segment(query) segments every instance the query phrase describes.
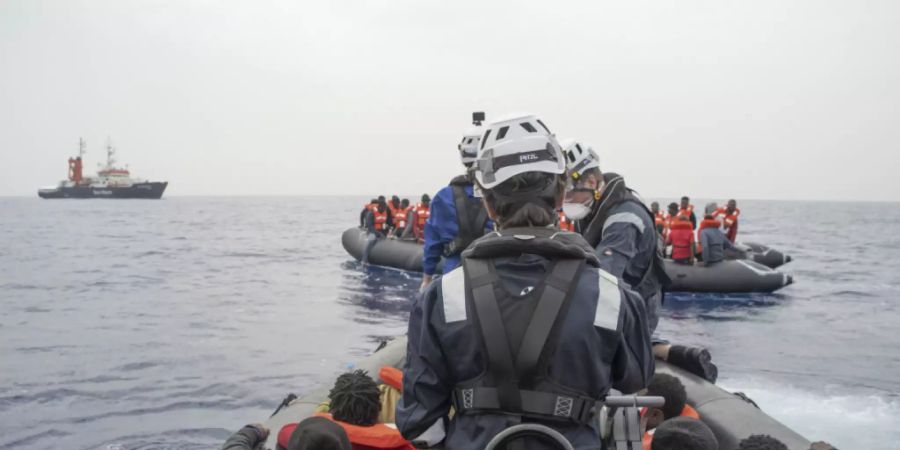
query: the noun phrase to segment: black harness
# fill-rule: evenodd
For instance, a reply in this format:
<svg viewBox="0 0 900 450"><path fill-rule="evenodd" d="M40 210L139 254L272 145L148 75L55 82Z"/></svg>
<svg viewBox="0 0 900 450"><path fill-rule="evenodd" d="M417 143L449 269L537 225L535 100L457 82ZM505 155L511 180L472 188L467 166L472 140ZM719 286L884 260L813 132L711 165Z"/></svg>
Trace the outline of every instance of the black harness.
<svg viewBox="0 0 900 450"><path fill-rule="evenodd" d="M590 424L598 400L579 391L555 383L548 379L549 360L555 351L558 331L570 303L573 288L587 263L596 265L597 259L585 241L578 234L541 229L520 229L494 233L477 241L463 256L467 310L474 313L477 331L486 363L486 371L477 378L460 383L454 388L453 403L458 414L476 414L493 413L547 420ZM510 336L504 322L499 299L509 296L501 285L493 263L496 257L533 253L554 260L546 277L520 301L531 301L535 307L521 336ZM510 341L520 342L517 346Z"/></svg>
<svg viewBox="0 0 900 450"><path fill-rule="evenodd" d="M447 257L458 255L477 239L484 235L488 217L487 212L481 200L467 195L465 188L473 185L465 175L460 175L451 180L450 185L452 189L455 209L457 213L458 231L457 236L445 246L443 255Z"/></svg>

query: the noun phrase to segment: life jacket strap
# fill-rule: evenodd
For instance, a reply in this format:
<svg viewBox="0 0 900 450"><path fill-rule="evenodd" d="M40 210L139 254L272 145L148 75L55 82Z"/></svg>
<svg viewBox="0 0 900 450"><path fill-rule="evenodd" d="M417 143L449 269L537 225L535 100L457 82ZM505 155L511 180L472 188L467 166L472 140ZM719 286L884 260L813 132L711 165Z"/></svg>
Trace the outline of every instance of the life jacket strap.
<svg viewBox="0 0 900 450"><path fill-rule="evenodd" d="M562 395L548 392L527 390L517 390L521 400L521 407L518 413L523 416L544 419L573 422L587 425L592 423L595 411L599 403L596 399L582 396ZM501 406L500 393L497 388L489 387L473 387L471 388L457 388L453 391L452 402L457 414L510 413Z"/></svg>

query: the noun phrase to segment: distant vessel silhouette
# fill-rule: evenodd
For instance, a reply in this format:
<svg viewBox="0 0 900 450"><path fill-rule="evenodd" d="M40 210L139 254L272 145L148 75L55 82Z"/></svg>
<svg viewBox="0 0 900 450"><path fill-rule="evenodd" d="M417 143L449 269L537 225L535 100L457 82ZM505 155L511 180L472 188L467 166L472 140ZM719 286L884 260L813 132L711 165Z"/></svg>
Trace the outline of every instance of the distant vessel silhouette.
<svg viewBox="0 0 900 450"><path fill-rule="evenodd" d="M132 178L128 169L115 166L115 149L109 141L106 148L107 152L106 165L93 177L84 177L83 172L83 156L85 152L85 140L79 139L79 156L68 159L68 178L60 182L57 186L41 188L38 192L39 197L47 199L66 198L121 198L160 199L166 189L168 182L154 182Z"/></svg>

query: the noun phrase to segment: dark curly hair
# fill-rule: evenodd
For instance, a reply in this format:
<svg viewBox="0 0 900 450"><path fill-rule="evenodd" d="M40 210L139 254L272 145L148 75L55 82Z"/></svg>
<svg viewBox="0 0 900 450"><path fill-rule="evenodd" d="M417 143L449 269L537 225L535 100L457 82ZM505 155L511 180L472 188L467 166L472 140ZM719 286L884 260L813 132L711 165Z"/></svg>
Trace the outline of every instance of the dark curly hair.
<svg viewBox="0 0 900 450"><path fill-rule="evenodd" d="M364 370L357 370L352 372L344 373L338 377L333 388L329 391L330 405L329 411L336 420L359 426L370 426L376 423L381 409L380 392L376 383Z"/></svg>
<svg viewBox="0 0 900 450"><path fill-rule="evenodd" d="M685 405L686 401L686 391L684 386L679 379L671 375L660 373L656 373L653 378L647 389L647 395L654 396L662 396L665 400L665 404L661 409L664 414L664 418L667 419L680 416Z"/></svg>
<svg viewBox="0 0 900 450"><path fill-rule="evenodd" d="M739 445L737 450L789 450L787 446L777 439L768 435L756 434L748 437L740 441Z"/></svg>

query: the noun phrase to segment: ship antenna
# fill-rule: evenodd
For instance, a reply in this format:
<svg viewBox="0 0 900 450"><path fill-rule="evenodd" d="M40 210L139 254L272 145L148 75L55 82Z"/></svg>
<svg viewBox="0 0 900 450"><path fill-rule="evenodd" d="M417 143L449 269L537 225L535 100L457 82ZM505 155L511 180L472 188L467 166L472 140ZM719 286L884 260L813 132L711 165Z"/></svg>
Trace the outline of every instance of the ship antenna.
<svg viewBox="0 0 900 450"><path fill-rule="evenodd" d="M86 146L85 142L83 138L79 138L79 152L78 156L81 157L86 153Z"/></svg>
<svg viewBox="0 0 900 450"><path fill-rule="evenodd" d="M113 156L114 154L114 149L111 142L111 138L108 137L107 142L107 168L112 168L115 161Z"/></svg>

